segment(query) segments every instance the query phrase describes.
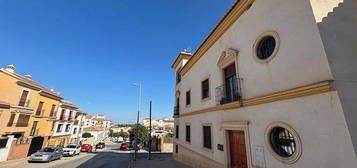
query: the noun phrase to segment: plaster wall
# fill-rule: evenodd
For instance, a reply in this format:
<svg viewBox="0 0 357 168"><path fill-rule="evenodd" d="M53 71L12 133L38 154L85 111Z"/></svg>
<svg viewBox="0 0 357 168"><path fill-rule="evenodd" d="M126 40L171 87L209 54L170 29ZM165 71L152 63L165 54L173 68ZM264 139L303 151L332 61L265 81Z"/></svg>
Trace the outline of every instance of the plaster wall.
<svg viewBox="0 0 357 168"><path fill-rule="evenodd" d="M311 0L312 7L313 7L316 20L326 53L333 77L334 82L333 84L339 94L341 100L342 106L354 146L355 155L357 150L357 106L356 102L357 98L357 51L356 47L357 41L357 35L356 31L357 27L357 1L353 0L329 0L329 7L331 10L322 10L326 2L319 0ZM319 14L324 13L322 20Z"/></svg>
<svg viewBox="0 0 357 168"><path fill-rule="evenodd" d="M247 99L265 95L272 93L332 79L330 71L324 50L311 8L309 0L256 0L253 4L250 9L245 12L201 58L182 78L176 89L181 92L180 101L180 112L181 114L214 106L216 105L215 94L215 88L223 84L222 70L217 65L218 60L222 53L226 49L230 48L240 51L237 59L238 65L237 69L239 76L243 79L241 83L243 99ZM269 63L261 63L255 60L253 53L253 46L258 36L267 31L276 31L280 38L280 47L275 57ZM201 101L201 81L208 77L210 80L210 99L206 101ZM185 107L185 92L191 89L191 106Z"/></svg>
<svg viewBox="0 0 357 168"><path fill-rule="evenodd" d="M326 93L308 96L253 106L245 107L231 110L211 112L193 116L181 117L174 122L180 126L179 133L179 139L174 139L176 143L217 162L225 165L227 161L227 145L225 137L225 131L221 124L222 122L233 121L249 121L248 127L252 160L252 166L256 165L255 147L263 147L266 167L282 168L293 167L335 168L340 167L352 168L357 166L357 160L354 154L351 141L337 92ZM274 158L267 148L264 138L266 129L269 124L276 121L282 121L290 125L298 134L301 140L302 146L302 154L299 160L291 165L286 165ZM202 123L212 123L212 151L208 151L203 148ZM191 143L185 143L185 126L189 122L191 126ZM217 150L217 144L224 144L224 151Z"/></svg>

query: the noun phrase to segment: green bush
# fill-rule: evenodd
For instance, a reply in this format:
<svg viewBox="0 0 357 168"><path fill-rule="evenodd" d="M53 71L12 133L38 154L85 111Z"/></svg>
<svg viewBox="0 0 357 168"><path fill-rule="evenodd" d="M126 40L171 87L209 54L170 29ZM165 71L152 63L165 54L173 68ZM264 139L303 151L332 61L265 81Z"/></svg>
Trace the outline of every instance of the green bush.
<svg viewBox="0 0 357 168"><path fill-rule="evenodd" d="M93 137L93 135L87 132L86 132L82 134L82 138L88 138Z"/></svg>

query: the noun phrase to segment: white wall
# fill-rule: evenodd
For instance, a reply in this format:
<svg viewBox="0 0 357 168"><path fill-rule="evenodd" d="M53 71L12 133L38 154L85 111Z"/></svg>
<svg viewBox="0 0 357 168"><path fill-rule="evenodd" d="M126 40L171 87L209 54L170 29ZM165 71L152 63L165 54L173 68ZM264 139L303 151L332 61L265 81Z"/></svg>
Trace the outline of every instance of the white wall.
<svg viewBox="0 0 357 168"><path fill-rule="evenodd" d="M248 99L280 91L303 86L322 81L332 79L327 60L310 4L309 0L256 0L250 9L240 17L238 21L231 26L226 32L187 73L183 76L181 81L177 88L181 93L180 110L180 114L188 112L215 106L215 88L222 85L222 71L217 65L218 60L224 50L231 48L235 49L239 51L239 55L237 59L239 76L243 78L242 85L243 98ZM253 56L253 45L258 36L267 31L275 31L279 34L280 40L280 47L276 56L268 64L263 64L256 61ZM209 76L210 78L210 93L211 97L209 101L201 102L201 80ZM191 88L191 106L186 109L184 93Z"/></svg>
<svg viewBox="0 0 357 168"><path fill-rule="evenodd" d="M256 146L260 146L264 148L265 159L267 168L305 167L308 168L331 168L344 167L349 168L356 167L357 161L353 151L352 144L338 96L336 92L327 93L286 100L231 110L206 113L187 117L182 117L175 121L180 127L180 134L178 143L191 149L207 157L224 164L227 147L224 130L221 125L222 122L231 121L249 121L249 133L253 165L255 164L254 150ZM302 154L300 159L292 165L285 165L273 157L268 150L264 141L265 131L268 125L276 121L283 121L289 124L296 130L300 137L302 142ZM213 152L208 152L202 148L203 144L202 129L202 123L212 123L213 137L212 142ZM191 123L191 144L185 143L185 123ZM220 151L216 149L217 144L224 144L224 151Z"/></svg>
<svg viewBox="0 0 357 168"><path fill-rule="evenodd" d="M5 161L7 160L9 152L10 152L11 146L14 139L15 139L13 135L6 136L8 137L8 140L5 148L1 148L0 151L0 162Z"/></svg>

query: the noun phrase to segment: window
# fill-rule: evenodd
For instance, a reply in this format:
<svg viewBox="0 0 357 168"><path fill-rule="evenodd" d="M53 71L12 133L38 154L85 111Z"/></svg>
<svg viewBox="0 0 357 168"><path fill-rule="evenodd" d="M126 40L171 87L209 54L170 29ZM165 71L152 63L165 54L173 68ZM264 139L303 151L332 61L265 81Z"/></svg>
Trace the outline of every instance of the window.
<svg viewBox="0 0 357 168"><path fill-rule="evenodd" d="M207 79L201 82L202 94L202 99L205 99L209 97L209 79Z"/></svg>
<svg viewBox="0 0 357 168"><path fill-rule="evenodd" d="M56 132L58 133L62 131L63 124L58 124L57 131Z"/></svg>
<svg viewBox="0 0 357 168"><path fill-rule="evenodd" d="M67 124L66 127L65 132L69 132L70 130L70 124Z"/></svg>
<svg viewBox="0 0 357 168"><path fill-rule="evenodd" d="M265 63L266 63L269 61L276 55L280 44L279 43L279 37L277 33L269 31L262 34L258 37L254 45L253 50L254 56L258 62Z"/></svg>
<svg viewBox="0 0 357 168"><path fill-rule="evenodd" d="M44 113L42 113L43 110L42 109L44 102L40 101L36 112L36 115L39 116Z"/></svg>
<svg viewBox="0 0 357 168"><path fill-rule="evenodd" d="M180 68L176 73L176 84L178 84L181 80L181 75L179 74Z"/></svg>
<svg viewBox="0 0 357 168"><path fill-rule="evenodd" d="M54 115L56 105L53 104L51 108L50 115L50 117L53 117Z"/></svg>
<svg viewBox="0 0 357 168"><path fill-rule="evenodd" d="M78 133L77 132L77 128L74 128L73 133L74 134Z"/></svg>
<svg viewBox="0 0 357 168"><path fill-rule="evenodd" d="M0 137L0 149L3 148L5 148L7 144L8 140L8 138L6 137Z"/></svg>
<svg viewBox="0 0 357 168"><path fill-rule="evenodd" d="M55 126L55 122L52 122L51 131L53 131Z"/></svg>
<svg viewBox="0 0 357 168"><path fill-rule="evenodd" d="M190 90L186 92L186 105L190 105L191 101L190 94L191 96L190 91Z"/></svg>
<svg viewBox="0 0 357 168"><path fill-rule="evenodd" d="M68 120L69 122L72 118L72 113L74 112L70 111L69 113Z"/></svg>
<svg viewBox="0 0 357 168"><path fill-rule="evenodd" d="M274 37L270 36L265 36L267 37L263 37L258 44L256 53L258 58L264 60L270 57L274 51L276 43Z"/></svg>
<svg viewBox="0 0 357 168"><path fill-rule="evenodd" d="M274 127L271 131L269 137L269 142L271 146L275 153L282 157L287 158L291 156L295 153L296 146L295 139L291 133L286 129L278 126L279 127Z"/></svg>
<svg viewBox="0 0 357 168"><path fill-rule="evenodd" d="M38 121L34 121L31 129L30 136L34 136L36 133Z"/></svg>
<svg viewBox="0 0 357 168"><path fill-rule="evenodd" d="M203 145L205 148L212 149L211 130L211 126L203 126Z"/></svg>
<svg viewBox="0 0 357 168"><path fill-rule="evenodd" d="M65 111L66 110L62 109L60 117L60 120L64 120L64 117Z"/></svg>
<svg viewBox="0 0 357 168"><path fill-rule="evenodd" d="M11 115L8 123L7 126L10 127L12 126L16 115L17 114L13 113Z"/></svg>
<svg viewBox="0 0 357 168"><path fill-rule="evenodd" d="M29 93L29 91L23 90L21 97L20 96L19 106L28 106L28 102L27 98Z"/></svg>
<svg viewBox="0 0 357 168"><path fill-rule="evenodd" d="M186 125L186 142L190 142L190 125Z"/></svg>
<svg viewBox="0 0 357 168"><path fill-rule="evenodd" d="M301 154L301 142L299 137L296 131L287 124L282 122L275 122L271 124L270 124L266 132L266 139L265 141L267 145L269 150L275 158L284 163L289 164L293 163L298 160Z"/></svg>
<svg viewBox="0 0 357 168"><path fill-rule="evenodd" d="M20 114L17 121L16 126L17 127L26 127L28 126L28 122L30 118L30 115L28 115Z"/></svg>
<svg viewBox="0 0 357 168"><path fill-rule="evenodd" d="M176 135L176 139L180 138L179 137L179 125L176 125L176 132L175 130Z"/></svg>

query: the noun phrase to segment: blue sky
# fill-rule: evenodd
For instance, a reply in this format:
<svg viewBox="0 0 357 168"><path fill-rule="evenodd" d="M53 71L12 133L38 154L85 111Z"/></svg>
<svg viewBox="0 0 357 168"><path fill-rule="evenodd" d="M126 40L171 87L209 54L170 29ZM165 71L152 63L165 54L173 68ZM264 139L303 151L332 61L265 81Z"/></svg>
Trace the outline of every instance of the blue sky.
<svg viewBox="0 0 357 168"><path fill-rule="evenodd" d="M138 89L130 84L134 82L140 82L143 86L143 93L141 113L141 118L148 116L148 101L153 100L153 117L172 116L172 110L174 99L174 72L170 67L179 52L188 47L194 51L218 22L235 0L109 0L38 0L34 1L24 0L0 0L0 66L4 67L8 64L14 64L17 72L24 75L31 74L33 79L46 86L62 93L65 98L75 103L84 111L90 114L103 113L116 123L135 123L137 104Z"/></svg>

